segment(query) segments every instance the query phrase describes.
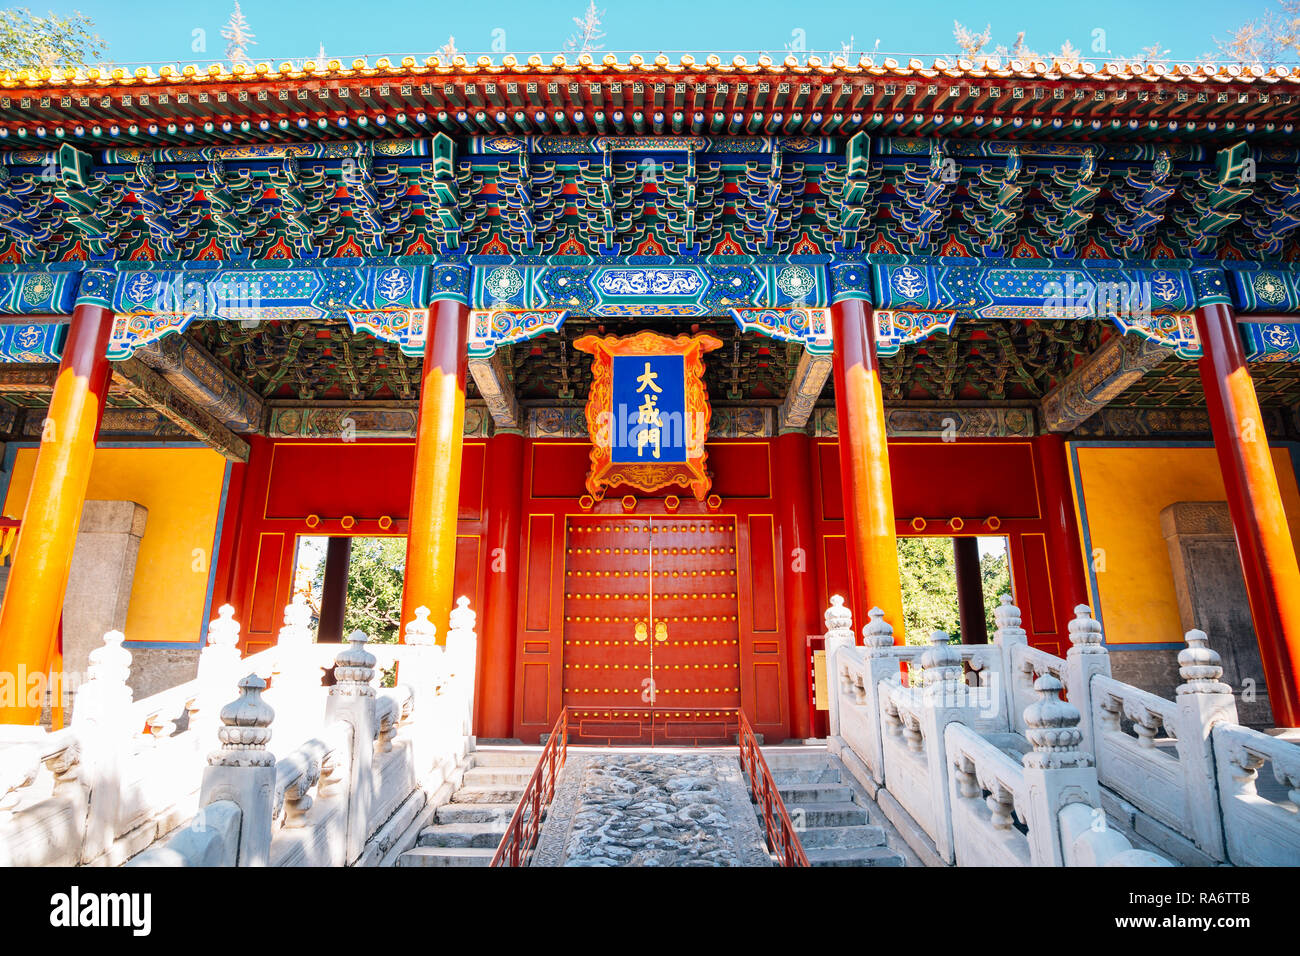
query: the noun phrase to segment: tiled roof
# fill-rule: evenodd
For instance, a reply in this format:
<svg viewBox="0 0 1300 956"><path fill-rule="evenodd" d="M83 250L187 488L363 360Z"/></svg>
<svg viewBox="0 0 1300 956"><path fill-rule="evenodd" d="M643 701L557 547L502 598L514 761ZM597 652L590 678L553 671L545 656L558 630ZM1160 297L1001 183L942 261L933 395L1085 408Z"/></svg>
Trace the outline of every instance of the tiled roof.
<svg viewBox="0 0 1300 956"><path fill-rule="evenodd" d="M759 135L844 137L863 130L877 135L994 137L1050 140L1104 137L1122 140L1251 138L1278 143L1290 137L1300 108L1300 67L1257 67L1001 60L859 58L807 59L655 57L574 57L439 57L269 64L71 70L0 73L0 143L38 149L60 141L92 145L153 146L307 140L323 138L378 139L449 135Z"/></svg>
<svg viewBox="0 0 1300 956"><path fill-rule="evenodd" d="M826 61L814 56L802 61L791 56L779 61L765 55L750 62L742 55L726 61L714 54L699 60L686 54L674 62L664 54L650 59L635 54L622 61L610 54L598 59L588 53L569 59L564 56L505 56L499 63L489 57L431 56L421 61L415 58L366 60L289 63L228 66L224 64L127 68L40 69L0 72L0 86L11 88L119 87L296 80L466 76L643 75L651 78L734 74L777 77L888 77L929 79L1120 80L1135 79L1166 83L1268 83L1300 84L1300 67L1146 63L1138 61L1097 64L1086 61L981 58L977 60L936 58L928 65L916 57L903 62L889 57L877 62L867 55L852 63L841 56Z"/></svg>

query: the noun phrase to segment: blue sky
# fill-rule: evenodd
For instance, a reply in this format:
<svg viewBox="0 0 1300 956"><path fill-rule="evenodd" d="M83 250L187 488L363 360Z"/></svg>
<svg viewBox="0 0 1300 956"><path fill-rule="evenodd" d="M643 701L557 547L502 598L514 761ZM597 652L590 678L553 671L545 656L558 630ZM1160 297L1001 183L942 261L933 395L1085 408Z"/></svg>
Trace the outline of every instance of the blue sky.
<svg viewBox="0 0 1300 956"><path fill-rule="evenodd" d="M1117 56L1134 56L1154 42L1171 51L1170 60L1191 60L1214 49L1213 37L1222 37L1245 20L1276 8L1276 0L1183 0L1091 0L1087 2L973 3L944 0L873 2L774 2L770 0L605 0L601 3L605 51L783 51L792 42L814 51L836 50L852 36L855 49L897 53L931 54L953 52L952 25L954 18L979 31L991 24L994 43L1010 45L1017 31L1025 29L1030 47L1041 53L1055 52L1066 39L1089 58L1101 60L1105 55L1092 52L1095 41ZM453 34L460 52L559 52L588 0L459 0L453 3L410 0L243 0L242 9L258 41L251 51L254 61L314 57L322 45L329 57L433 52ZM67 13L78 8L93 19L108 48L107 57L116 63L213 62L224 58L225 41L218 34L233 8L233 0L125 2L121 0L78 0L69 4L27 0L34 9Z"/></svg>

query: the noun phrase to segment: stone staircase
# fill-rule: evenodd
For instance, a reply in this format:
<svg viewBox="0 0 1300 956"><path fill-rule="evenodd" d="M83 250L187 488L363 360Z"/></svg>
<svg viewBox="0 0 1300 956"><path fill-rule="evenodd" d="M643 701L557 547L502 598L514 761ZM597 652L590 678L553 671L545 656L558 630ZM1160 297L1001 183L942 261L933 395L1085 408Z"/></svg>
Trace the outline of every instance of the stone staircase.
<svg viewBox="0 0 1300 956"><path fill-rule="evenodd" d="M890 846L890 829L881 812L857 786L839 760L822 746L763 747L763 754L809 861L814 866L839 867L862 866L903 866L907 864L904 853Z"/></svg>
<svg viewBox="0 0 1300 956"><path fill-rule="evenodd" d="M541 752L541 747L504 746L479 748L471 756L472 763L450 801L435 811L432 823L421 832L415 847L401 855L398 866L455 867L488 866L533 772Z"/></svg>

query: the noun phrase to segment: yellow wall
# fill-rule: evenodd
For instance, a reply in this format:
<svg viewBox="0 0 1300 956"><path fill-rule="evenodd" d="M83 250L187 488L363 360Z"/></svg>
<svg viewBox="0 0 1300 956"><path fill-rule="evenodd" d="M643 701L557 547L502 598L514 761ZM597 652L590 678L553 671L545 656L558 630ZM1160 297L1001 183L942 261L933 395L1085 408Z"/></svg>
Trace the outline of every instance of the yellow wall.
<svg viewBox="0 0 1300 956"><path fill-rule="evenodd" d="M1170 561L1158 518L1162 509L1177 501L1225 501L1225 492L1214 448L1142 447L1113 447L1079 444L1075 446L1082 499L1094 564L1102 551L1105 570L1093 570L1094 600L1099 602L1107 643L1180 643L1183 634ZM1293 540L1300 543L1300 492L1288 449L1273 448L1274 464Z"/></svg>
<svg viewBox="0 0 1300 956"><path fill-rule="evenodd" d="M125 632L128 642L196 642L200 637L225 468L224 457L207 448L107 448L96 449L87 497L91 499L130 500L148 509L148 515L138 556ZM22 516L36 457L36 448L18 448L4 505L5 515Z"/></svg>

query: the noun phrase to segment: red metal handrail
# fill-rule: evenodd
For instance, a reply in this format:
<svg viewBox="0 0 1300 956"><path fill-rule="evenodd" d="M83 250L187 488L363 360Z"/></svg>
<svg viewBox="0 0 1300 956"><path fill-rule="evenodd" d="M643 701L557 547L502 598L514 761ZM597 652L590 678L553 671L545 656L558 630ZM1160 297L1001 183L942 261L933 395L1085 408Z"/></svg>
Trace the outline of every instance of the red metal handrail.
<svg viewBox="0 0 1300 956"><path fill-rule="evenodd" d="M512 867L525 866L538 840L544 813L554 797L556 779L567 758L568 732L568 708L562 708L534 771L490 864L493 867Z"/></svg>
<svg viewBox="0 0 1300 956"><path fill-rule="evenodd" d="M760 808L769 847L776 856L779 865L790 867L810 867L809 862L800 843L797 832L790 819L748 720L743 711L738 711L738 742L742 767L748 777L753 798Z"/></svg>

